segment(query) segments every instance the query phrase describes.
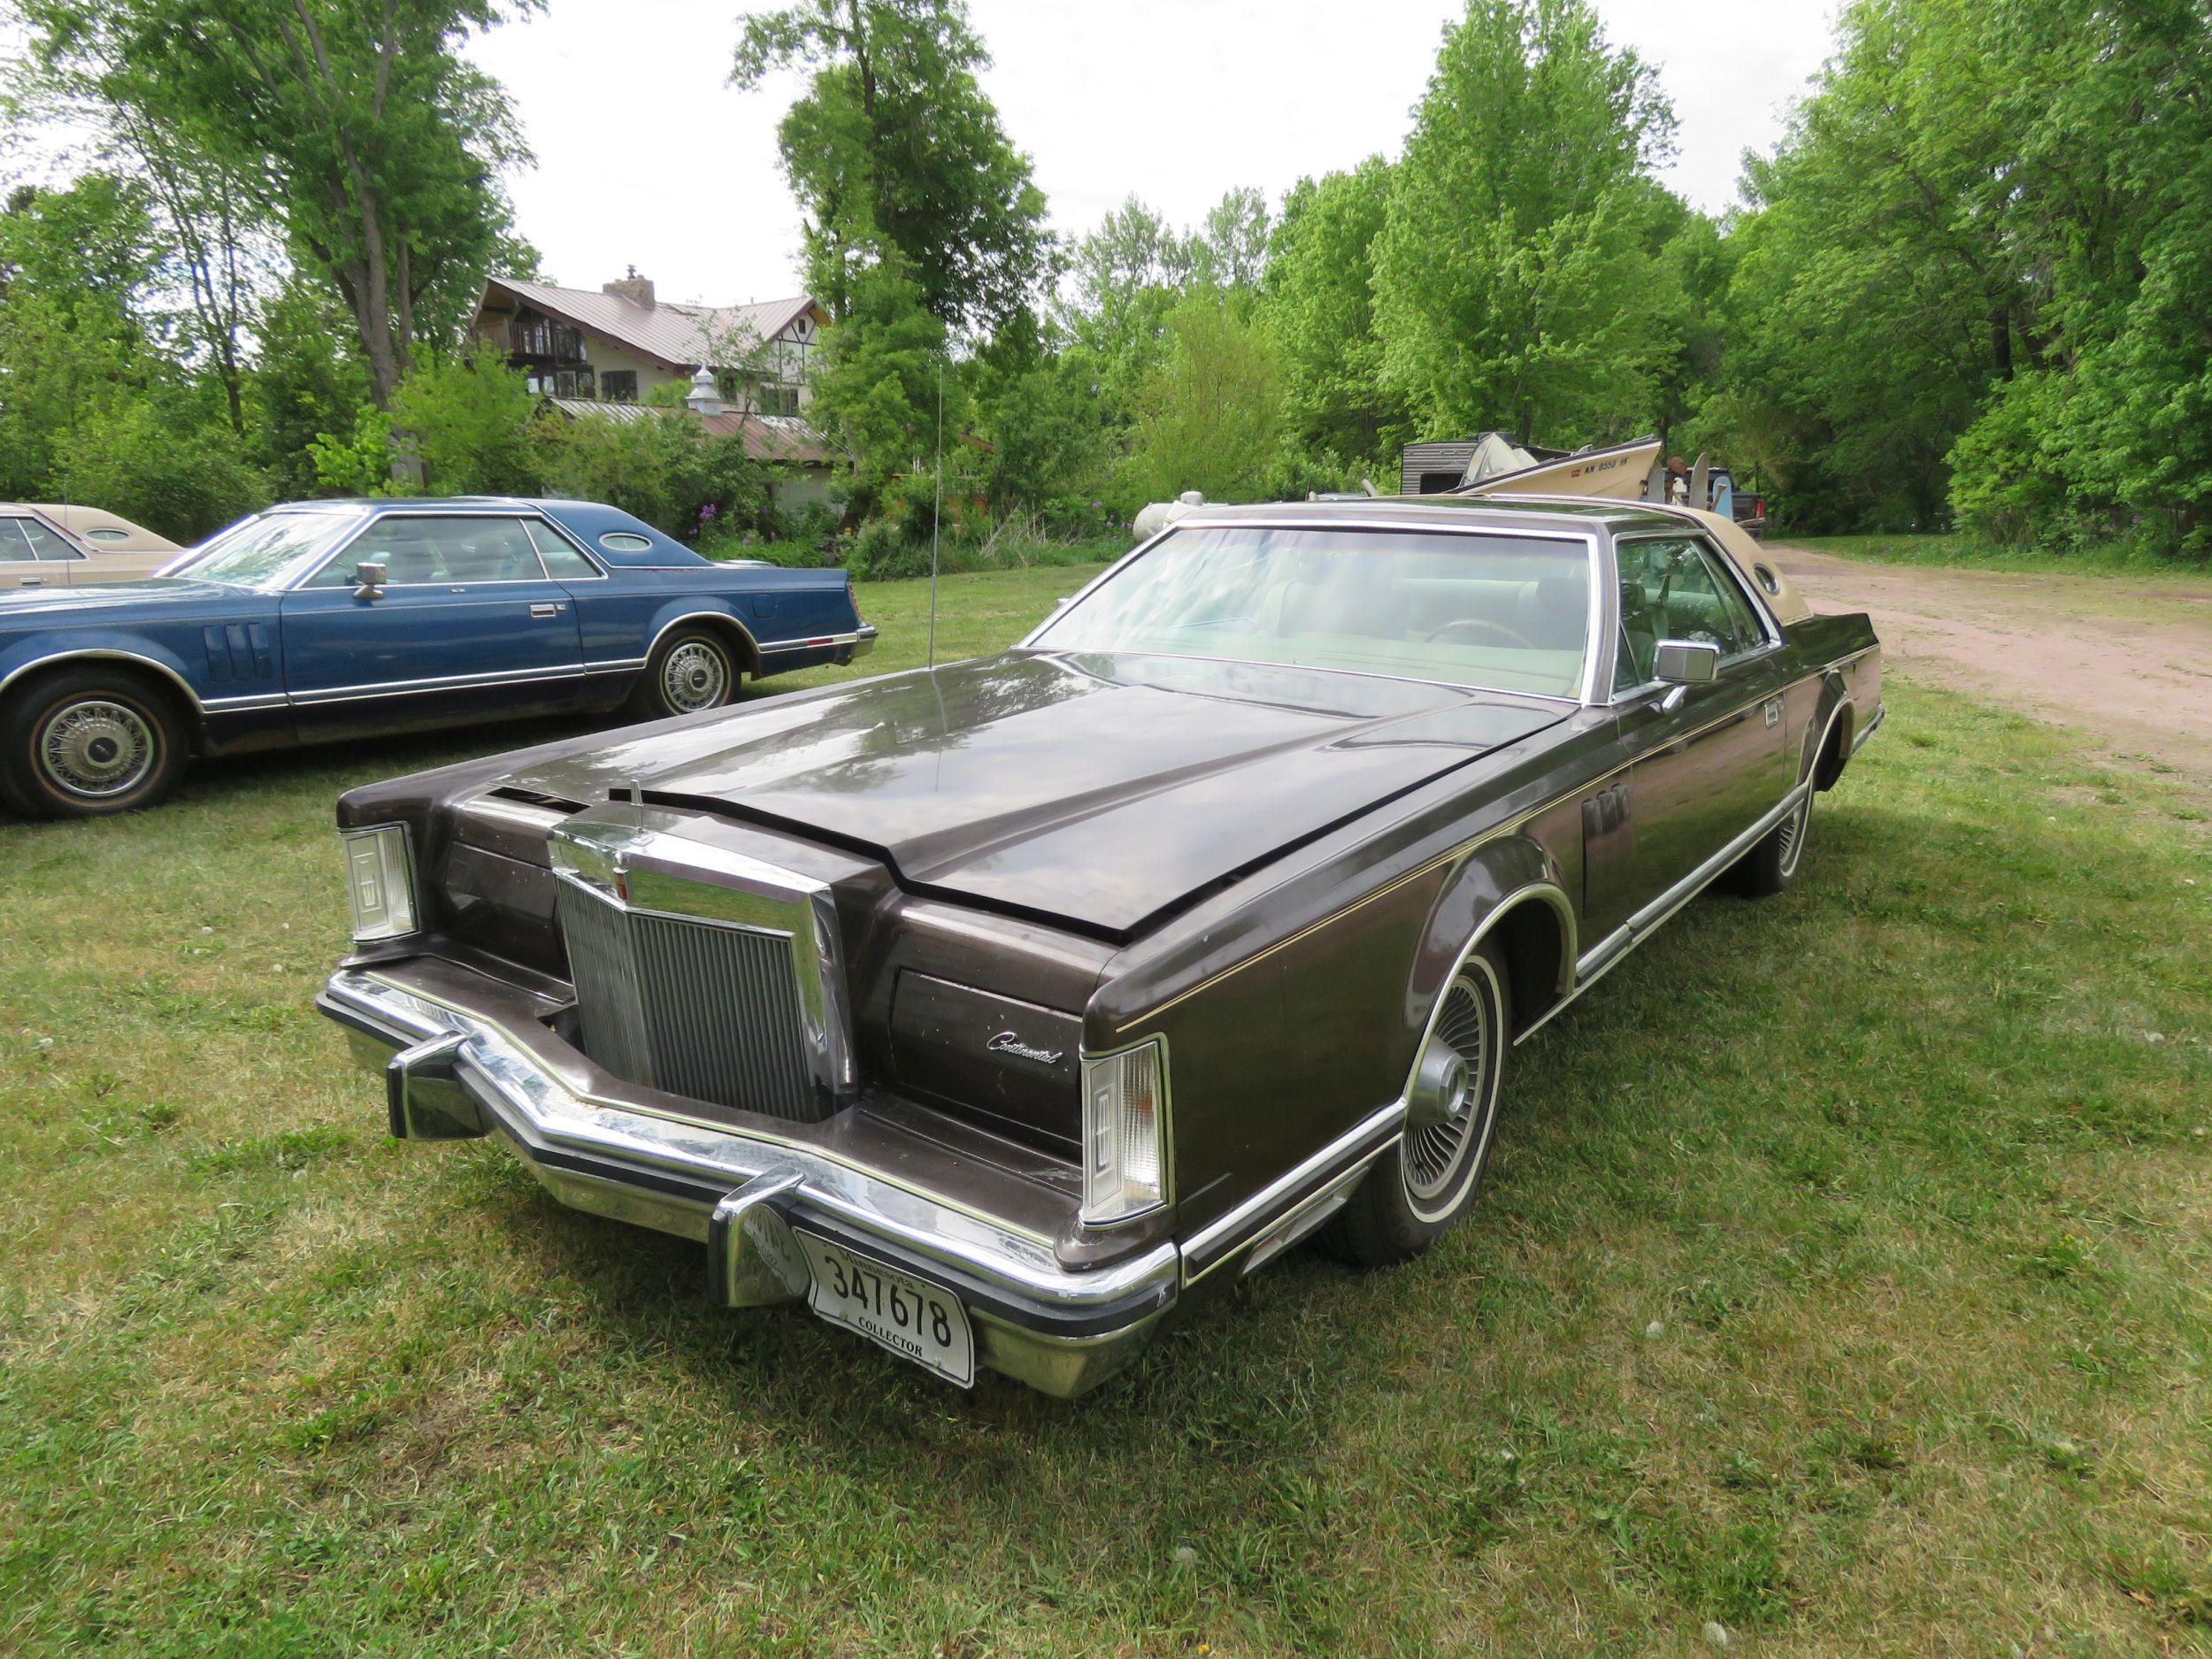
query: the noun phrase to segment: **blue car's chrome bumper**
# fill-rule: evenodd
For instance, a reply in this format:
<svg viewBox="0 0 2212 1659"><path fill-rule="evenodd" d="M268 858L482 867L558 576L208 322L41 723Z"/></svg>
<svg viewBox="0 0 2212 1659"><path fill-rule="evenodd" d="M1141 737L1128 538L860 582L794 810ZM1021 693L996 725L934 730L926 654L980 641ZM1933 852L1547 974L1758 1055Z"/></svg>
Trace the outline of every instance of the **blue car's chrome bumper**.
<svg viewBox="0 0 2212 1659"><path fill-rule="evenodd" d="M586 1093L580 1054L574 1065L548 1060L545 1027L510 1013L464 1008L411 978L404 963L337 972L317 1000L319 1010L346 1028L359 1059L386 1077L392 1133L411 1139L454 1139L497 1133L555 1196L568 1205L708 1243L710 1294L732 1306L795 1300L798 1292L760 1248L744 1216L757 1204L955 1292L970 1316L980 1363L1052 1394L1075 1395L1110 1376L1143 1346L1175 1301L1181 1280L1180 1254L1171 1242L1089 1271L1064 1267L1047 1242L944 1199L771 1136L677 1120L629 1102L598 1076Z"/></svg>

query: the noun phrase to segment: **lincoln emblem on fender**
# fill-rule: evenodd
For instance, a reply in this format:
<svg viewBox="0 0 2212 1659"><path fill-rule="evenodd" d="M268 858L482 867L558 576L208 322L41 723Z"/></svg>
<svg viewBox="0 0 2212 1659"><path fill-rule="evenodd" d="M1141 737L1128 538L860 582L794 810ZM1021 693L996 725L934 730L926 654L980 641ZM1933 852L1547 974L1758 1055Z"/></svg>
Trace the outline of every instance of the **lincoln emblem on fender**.
<svg viewBox="0 0 2212 1659"><path fill-rule="evenodd" d="M1002 1031L993 1036L987 1046L990 1051L1008 1054L1048 1065L1057 1064L1064 1057L1064 1051L1045 1049L1023 1043L1013 1031Z"/></svg>

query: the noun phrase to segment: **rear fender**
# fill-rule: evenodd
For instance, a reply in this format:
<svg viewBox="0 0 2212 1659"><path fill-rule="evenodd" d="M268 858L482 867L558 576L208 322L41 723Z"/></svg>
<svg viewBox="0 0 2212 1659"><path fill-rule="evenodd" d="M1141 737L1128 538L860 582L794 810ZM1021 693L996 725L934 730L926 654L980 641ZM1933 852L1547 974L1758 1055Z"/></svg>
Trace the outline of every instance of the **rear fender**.
<svg viewBox="0 0 2212 1659"><path fill-rule="evenodd" d="M1812 718L1807 725L1794 776L1800 784L1811 780L1818 789L1832 787L1849 758L1857 715L1855 705L1841 673L1832 669L1822 676L1820 693ZM1831 744L1836 745L1832 759L1824 765L1824 757L1830 755Z"/></svg>
<svg viewBox="0 0 2212 1659"><path fill-rule="evenodd" d="M657 650L675 630L687 623L711 630L738 651L740 670L757 676L761 669L761 652L755 631L735 604L719 598L693 595L672 600L656 611L646 631L645 661L649 663Z"/></svg>

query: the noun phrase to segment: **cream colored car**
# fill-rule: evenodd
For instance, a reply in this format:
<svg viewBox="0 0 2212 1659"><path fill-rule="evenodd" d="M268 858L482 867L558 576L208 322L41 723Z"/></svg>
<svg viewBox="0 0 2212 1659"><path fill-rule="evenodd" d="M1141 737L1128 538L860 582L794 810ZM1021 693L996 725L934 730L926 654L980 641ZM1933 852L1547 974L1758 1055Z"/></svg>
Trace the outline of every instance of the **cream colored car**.
<svg viewBox="0 0 2212 1659"><path fill-rule="evenodd" d="M150 575L180 551L177 544L119 515L88 506L0 503L0 590L70 587L131 581Z"/></svg>

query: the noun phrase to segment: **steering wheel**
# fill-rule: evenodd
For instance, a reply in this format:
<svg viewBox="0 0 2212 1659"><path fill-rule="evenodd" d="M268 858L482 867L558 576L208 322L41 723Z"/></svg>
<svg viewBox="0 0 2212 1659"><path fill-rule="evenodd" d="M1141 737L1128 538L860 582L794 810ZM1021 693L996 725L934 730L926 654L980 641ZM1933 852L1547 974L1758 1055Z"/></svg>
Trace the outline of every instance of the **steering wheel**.
<svg viewBox="0 0 2212 1659"><path fill-rule="evenodd" d="M1538 649L1534 643L1510 627L1489 619L1476 618L1463 618L1447 622L1432 630L1422 637L1428 642L1440 641L1447 635L1461 630L1479 630L1501 637L1512 646L1531 650Z"/></svg>

